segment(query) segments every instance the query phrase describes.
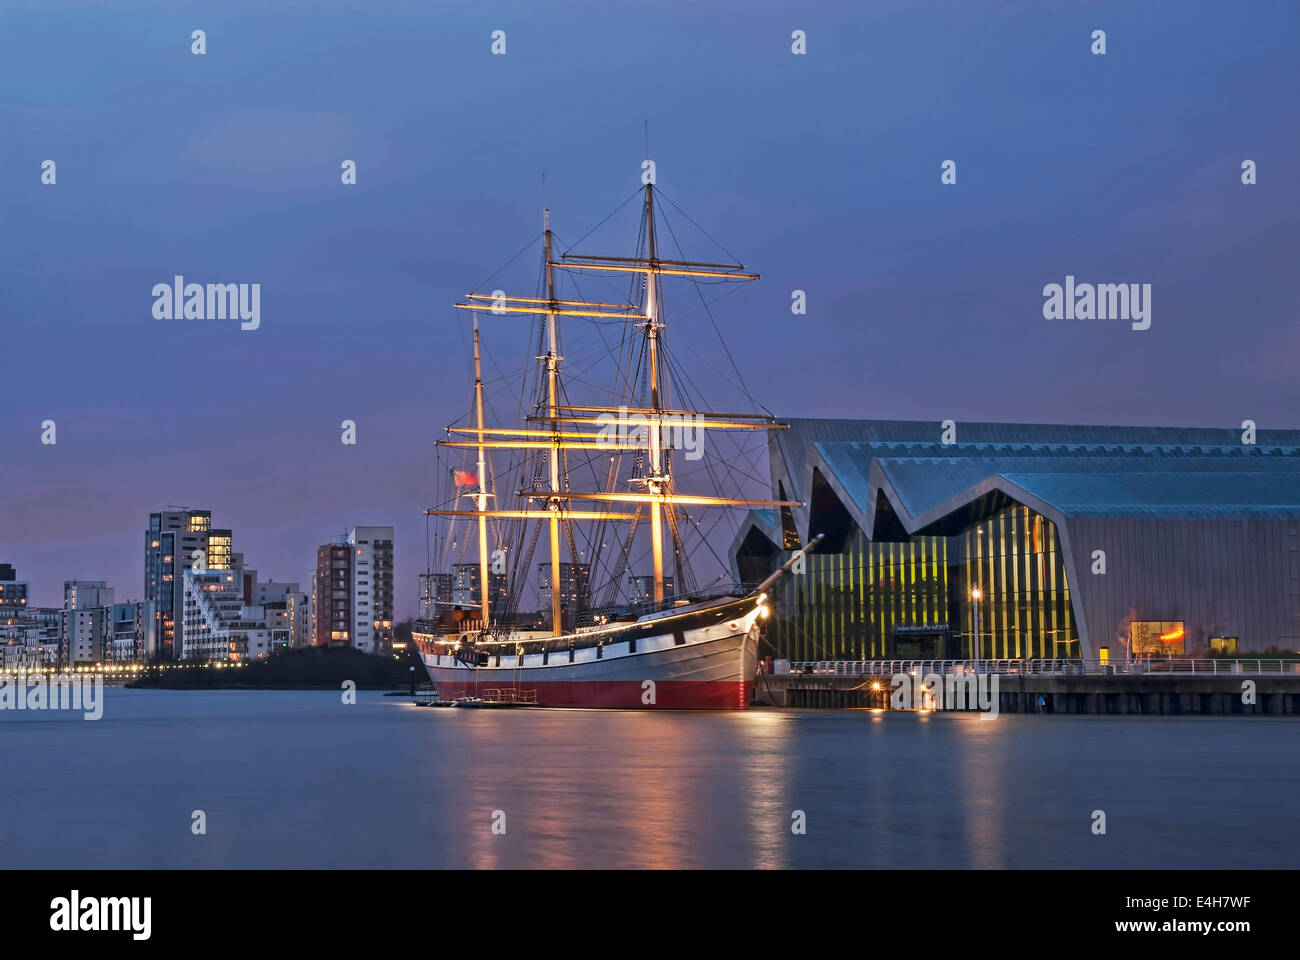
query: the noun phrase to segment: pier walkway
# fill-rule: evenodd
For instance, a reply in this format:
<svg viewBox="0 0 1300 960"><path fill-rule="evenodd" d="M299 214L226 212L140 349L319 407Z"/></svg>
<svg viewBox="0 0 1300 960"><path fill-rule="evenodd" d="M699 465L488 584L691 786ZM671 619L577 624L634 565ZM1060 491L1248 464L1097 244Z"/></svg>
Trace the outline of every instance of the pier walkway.
<svg viewBox="0 0 1300 960"><path fill-rule="evenodd" d="M969 677L985 684L997 679L998 712L1096 714L1239 714L1300 715L1300 660L1259 658L1211 659L1133 659L1129 660L1035 659L960 660L773 661L771 672L761 673L755 686L754 703L772 706L891 709L890 696L900 675L924 682L926 677Z"/></svg>

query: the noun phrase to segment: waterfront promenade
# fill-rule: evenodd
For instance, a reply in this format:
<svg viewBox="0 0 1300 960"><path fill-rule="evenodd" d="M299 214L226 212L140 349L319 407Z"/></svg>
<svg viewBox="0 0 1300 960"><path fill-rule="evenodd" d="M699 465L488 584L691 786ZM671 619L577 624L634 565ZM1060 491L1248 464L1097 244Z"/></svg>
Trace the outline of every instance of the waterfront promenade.
<svg viewBox="0 0 1300 960"><path fill-rule="evenodd" d="M755 686L755 703L783 707L861 707L889 709L894 677L997 676L999 712L1032 713L1174 715L1187 714L1300 715L1300 661L1285 659L1164 659L1109 661L1071 659L1014 660L893 660L790 662L778 661L773 672L761 674Z"/></svg>

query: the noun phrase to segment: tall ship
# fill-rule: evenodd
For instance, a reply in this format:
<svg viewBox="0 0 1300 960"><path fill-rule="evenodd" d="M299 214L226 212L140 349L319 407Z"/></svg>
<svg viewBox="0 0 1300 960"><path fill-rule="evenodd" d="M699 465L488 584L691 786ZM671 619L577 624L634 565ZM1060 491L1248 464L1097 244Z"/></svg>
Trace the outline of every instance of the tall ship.
<svg viewBox="0 0 1300 960"><path fill-rule="evenodd" d="M679 480L710 480L714 487L735 487L756 479L726 442L706 453L707 437L766 439L763 432L785 428L768 412L721 412L701 408L693 381L669 352L664 287L694 286L695 310L712 316L702 291L759 278L739 263L707 262L662 256L657 187L650 181L624 202L641 208L636 243L622 257L560 252L545 209L537 285L532 296L516 296L499 289L471 293L454 307L472 313L473 404L462 421L451 425L438 447L439 503L427 511L447 572L428 574L412 635L440 701L527 703L550 707L744 709L751 699L770 587L798 560L796 556L761 583L745 588L724 574L709 584L697 583L692 557L702 550L716 557L701 518L718 508L783 508L801 504L691 488ZM518 378L497 373L485 389L481 324L530 326L526 364ZM561 323L579 325L590 334L579 361L562 357ZM519 612L542 536L545 561L538 563L537 614ZM499 403L515 397L516 426L488 418L489 397ZM614 292L591 298L588 287Z"/></svg>

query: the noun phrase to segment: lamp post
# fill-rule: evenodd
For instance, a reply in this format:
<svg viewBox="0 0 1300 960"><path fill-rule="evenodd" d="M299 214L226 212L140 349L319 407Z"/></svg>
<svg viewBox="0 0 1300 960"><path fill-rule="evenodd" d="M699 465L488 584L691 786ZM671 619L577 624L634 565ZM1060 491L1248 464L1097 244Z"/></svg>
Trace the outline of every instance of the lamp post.
<svg viewBox="0 0 1300 960"><path fill-rule="evenodd" d="M973 602L972 619L972 650L975 669L978 674L979 662L979 646L980 642L979 629L979 601L982 595L979 587L974 587L971 593Z"/></svg>

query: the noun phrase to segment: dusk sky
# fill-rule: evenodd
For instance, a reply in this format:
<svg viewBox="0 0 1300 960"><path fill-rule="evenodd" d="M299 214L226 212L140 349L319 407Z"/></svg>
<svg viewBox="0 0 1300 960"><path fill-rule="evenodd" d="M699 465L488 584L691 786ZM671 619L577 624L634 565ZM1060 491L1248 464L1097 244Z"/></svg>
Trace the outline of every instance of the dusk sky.
<svg viewBox="0 0 1300 960"><path fill-rule="evenodd" d="M638 188L646 124L662 191L763 278L719 302L713 313L754 395L779 416L1218 426L1300 427L1300 5L1193 3L650 3L155 2L114 4L3 0L0 28L0 562L13 563L36 605L60 605L64 579L107 579L121 600L140 598L147 514L173 504L208 508L262 578L308 582L316 545L356 523L396 526L397 616L413 614L433 491L433 443L468 404L467 315L450 307L540 231L543 175L557 233L576 240ZM238 321L154 319L152 288L180 273L192 282L261 283L261 329L241 332ZM1152 284L1151 329L1136 332L1123 320L1044 320L1042 287L1070 275L1082 282ZM808 315L791 316L792 290L807 291ZM341 420L357 421L357 445L340 444ZM342 161L356 161L357 185L340 184ZM807 31L807 55L791 54L793 30ZM490 54L494 29L506 31L507 55ZM206 30L206 55L191 54L192 30ZM516 275L531 285L537 262L530 252ZM957 162L957 184L940 184L943 161ZM1106 55L1090 53L1094 29L1106 31ZM1242 161L1255 161L1258 183L1242 185ZM57 184L41 184L43 161L56 161ZM57 444L41 444L44 420L56 421ZM686 252L716 260L707 243Z"/></svg>

